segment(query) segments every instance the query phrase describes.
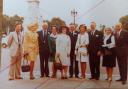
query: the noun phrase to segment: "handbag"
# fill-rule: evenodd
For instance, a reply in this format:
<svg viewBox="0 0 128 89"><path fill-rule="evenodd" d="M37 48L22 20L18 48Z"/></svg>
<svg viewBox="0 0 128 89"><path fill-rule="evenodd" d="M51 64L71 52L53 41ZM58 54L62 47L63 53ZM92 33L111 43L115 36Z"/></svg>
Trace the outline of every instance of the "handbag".
<svg viewBox="0 0 128 89"><path fill-rule="evenodd" d="M27 55L24 56L23 65L21 66L22 72L29 72L30 70L30 66L27 59ZM25 63L25 61L26 61L26 62Z"/></svg>
<svg viewBox="0 0 128 89"><path fill-rule="evenodd" d="M104 55L112 55L112 52L108 49L105 48L104 51Z"/></svg>
<svg viewBox="0 0 128 89"><path fill-rule="evenodd" d="M56 59L55 63L54 66L55 64L55 69L60 70L62 70L62 64L60 58L61 57L57 57L54 59ZM58 62L57 63L57 61L58 61Z"/></svg>

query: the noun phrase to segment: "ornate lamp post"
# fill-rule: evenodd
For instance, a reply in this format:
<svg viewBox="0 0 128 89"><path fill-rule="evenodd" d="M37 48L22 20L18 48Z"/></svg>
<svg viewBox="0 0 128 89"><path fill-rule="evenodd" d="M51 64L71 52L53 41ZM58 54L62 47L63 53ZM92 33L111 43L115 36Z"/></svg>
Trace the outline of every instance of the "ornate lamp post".
<svg viewBox="0 0 128 89"><path fill-rule="evenodd" d="M71 16L73 16L73 22L75 26L76 23L76 17L78 13L75 9L71 11Z"/></svg>

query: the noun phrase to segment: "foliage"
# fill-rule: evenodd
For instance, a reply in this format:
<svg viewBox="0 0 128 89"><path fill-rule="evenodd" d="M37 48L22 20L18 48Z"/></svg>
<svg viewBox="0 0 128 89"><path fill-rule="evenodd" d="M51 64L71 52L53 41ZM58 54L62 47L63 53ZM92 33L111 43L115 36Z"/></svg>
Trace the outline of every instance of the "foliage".
<svg viewBox="0 0 128 89"><path fill-rule="evenodd" d="M124 29L128 30L128 15L122 17L118 20L122 23Z"/></svg>

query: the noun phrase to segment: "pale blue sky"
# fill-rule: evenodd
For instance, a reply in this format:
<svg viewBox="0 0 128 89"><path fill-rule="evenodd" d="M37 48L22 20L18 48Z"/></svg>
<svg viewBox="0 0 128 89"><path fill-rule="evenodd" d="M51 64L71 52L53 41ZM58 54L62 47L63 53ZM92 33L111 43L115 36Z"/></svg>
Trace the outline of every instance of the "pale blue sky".
<svg viewBox="0 0 128 89"><path fill-rule="evenodd" d="M43 17L43 19L47 19L49 20L54 17L60 17L68 23L72 22L72 18L70 12L71 10L75 8L78 12L77 18L80 18L76 20L79 24L83 23L88 25L91 21L95 21L99 24L105 24L109 26L111 26L118 22L118 20L120 17L128 14L128 0L104 0L104 2L91 11L87 13L81 17L80 16L86 12L91 8L101 1L103 0L40 0L40 13ZM27 0L4 0L4 14L6 14L12 16L16 14L23 16L26 16L29 11L28 10L28 5Z"/></svg>

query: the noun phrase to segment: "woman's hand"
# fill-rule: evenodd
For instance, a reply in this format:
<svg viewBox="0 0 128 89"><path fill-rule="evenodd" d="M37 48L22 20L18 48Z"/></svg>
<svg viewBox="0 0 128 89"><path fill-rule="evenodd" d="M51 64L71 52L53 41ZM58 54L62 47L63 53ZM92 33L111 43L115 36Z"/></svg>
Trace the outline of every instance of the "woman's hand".
<svg viewBox="0 0 128 89"><path fill-rule="evenodd" d="M82 45L79 47L86 47L86 45Z"/></svg>
<svg viewBox="0 0 128 89"><path fill-rule="evenodd" d="M24 57L28 55L29 53L26 51L24 51L23 56Z"/></svg>

